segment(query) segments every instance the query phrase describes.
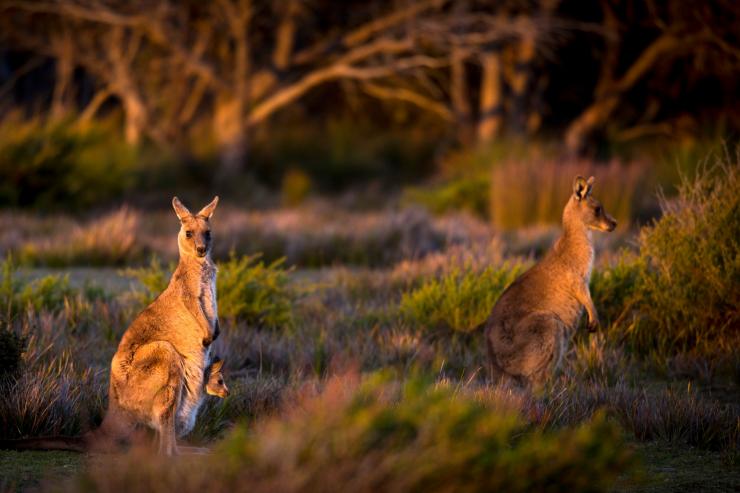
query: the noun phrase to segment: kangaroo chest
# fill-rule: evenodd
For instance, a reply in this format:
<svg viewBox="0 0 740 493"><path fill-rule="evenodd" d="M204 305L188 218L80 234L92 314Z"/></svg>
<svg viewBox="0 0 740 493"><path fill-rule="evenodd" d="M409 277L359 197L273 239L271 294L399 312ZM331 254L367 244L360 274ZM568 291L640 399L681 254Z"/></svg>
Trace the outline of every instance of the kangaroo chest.
<svg viewBox="0 0 740 493"><path fill-rule="evenodd" d="M215 267L211 267L206 271L204 272L200 282L198 300L204 314L214 331L218 313L216 291L216 272Z"/></svg>

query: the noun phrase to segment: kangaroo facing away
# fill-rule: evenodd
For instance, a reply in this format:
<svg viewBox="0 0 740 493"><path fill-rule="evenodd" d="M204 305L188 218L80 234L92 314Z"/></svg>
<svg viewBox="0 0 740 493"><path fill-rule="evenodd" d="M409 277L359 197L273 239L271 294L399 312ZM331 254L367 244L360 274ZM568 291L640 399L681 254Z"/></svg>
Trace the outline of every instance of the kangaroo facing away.
<svg viewBox="0 0 740 493"><path fill-rule="evenodd" d="M181 225L178 236L179 262L166 289L138 315L124 333L111 363L108 409L100 427L79 437L48 437L3 441L1 447L19 449L59 449L79 451L111 451L129 442L138 426L148 426L157 432L160 453L169 455L177 453L176 438L191 432L204 395L207 367L220 375L221 364L209 362L210 345L219 335L216 292L216 268L211 258L212 240L209 221L218 203L218 197L196 214L192 214L175 196L172 203Z"/></svg>
<svg viewBox="0 0 740 493"><path fill-rule="evenodd" d="M573 184L573 192L563 211L563 233L543 259L515 280L499 298L485 326L485 335L489 359L490 379L495 383L505 379L524 385L539 386L559 364L564 352L568 334L576 325L584 307L587 311L589 331L597 330L599 323L597 313L590 295L589 284L594 258L592 230L612 232L617 223L591 195L594 176L587 179L577 176Z"/></svg>

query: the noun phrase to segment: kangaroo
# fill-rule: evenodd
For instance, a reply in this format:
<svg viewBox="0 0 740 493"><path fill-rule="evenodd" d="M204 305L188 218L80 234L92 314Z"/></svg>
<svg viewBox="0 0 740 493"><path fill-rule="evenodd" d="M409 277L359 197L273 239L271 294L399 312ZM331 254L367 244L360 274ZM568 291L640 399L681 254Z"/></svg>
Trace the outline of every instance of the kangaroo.
<svg viewBox="0 0 740 493"><path fill-rule="evenodd" d="M211 364L206 370L206 376L207 382L205 388L207 394L221 398L229 397L230 392L224 381L222 370L224 362L216 356Z"/></svg>
<svg viewBox="0 0 740 493"><path fill-rule="evenodd" d="M515 280L501 295L485 325L485 335L489 359L490 381L511 380L524 386L538 386L557 368L564 353L567 333L576 326L584 307L588 315L588 329L595 332L599 325L598 316L590 295L589 284L594 258L592 230L612 232L618 224L591 195L594 177L587 179L577 175L573 184L573 192L563 211L563 233L543 259Z"/></svg>
<svg viewBox="0 0 740 493"><path fill-rule="evenodd" d="M4 441L1 446L18 449L60 449L78 451L108 451L128 442L139 425L145 425L157 431L160 453L170 455L178 453L176 439L192 431L203 396L206 369L210 364L210 345L219 335L216 290L216 267L211 258L212 241L210 220L218 203L218 196L196 214L192 214L175 196L171 202L181 225L178 236L179 262L166 289L138 315L124 333L111 363L108 409L100 427L79 437L51 437Z"/></svg>

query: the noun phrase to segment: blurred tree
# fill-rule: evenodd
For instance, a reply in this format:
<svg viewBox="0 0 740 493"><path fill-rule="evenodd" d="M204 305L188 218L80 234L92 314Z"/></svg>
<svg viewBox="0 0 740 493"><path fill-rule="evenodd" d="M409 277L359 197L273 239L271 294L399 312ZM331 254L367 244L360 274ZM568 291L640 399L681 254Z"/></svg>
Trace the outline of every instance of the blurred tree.
<svg viewBox="0 0 740 493"><path fill-rule="evenodd" d="M594 132L602 130L633 89L648 76L661 70L666 73L666 69L681 60L694 61L682 66L690 73L682 73L681 77L690 78L695 77L694 71L700 71L704 77L723 71L737 72L740 67L740 3L734 0L717 0L710 2L687 2L676 0L657 2L651 0L639 1L601 0L604 45L599 78L594 90L593 101L570 123L565 133L566 146L572 152L581 152ZM666 128L654 121L655 105L659 105L666 88L671 85L670 80L646 89L652 103L637 124L643 127L640 131L631 130L634 135ZM641 42L640 37L630 38L630 28L640 27L644 37L647 30L647 42ZM641 44L638 48L634 48L635 39Z"/></svg>
<svg viewBox="0 0 740 493"><path fill-rule="evenodd" d="M674 89L679 82L689 85L717 75L731 88L740 67L740 8L735 0L721 0L687 4L679 0L600 0L600 10L572 0L424 0L397 2L379 0L335 2L320 0L180 0L0 0L0 40L4 51L25 51L27 60L0 88L0 97L11 92L7 87L38 68L38 55L54 61L53 88L46 98L49 115L55 119L77 109L80 124L90 121L107 102L115 100L123 115L125 140L137 144L145 137L161 146L188 150L193 129L210 128L220 156L220 178L226 180L245 167L252 129L267 124L275 113L307 96L317 87L341 80L339 90L362 91L391 113L400 104L438 118L465 146L498 138L503 133L532 134L546 124L564 126L567 148L578 153L599 134L614 126L615 138L625 139L665 128L665 119L676 118L678 111L660 113L670 95L674 104L684 87ZM75 108L75 72L79 67L96 90ZM578 49L585 39L594 46ZM583 99L583 90L594 95ZM685 72L677 80L675 70Z"/></svg>

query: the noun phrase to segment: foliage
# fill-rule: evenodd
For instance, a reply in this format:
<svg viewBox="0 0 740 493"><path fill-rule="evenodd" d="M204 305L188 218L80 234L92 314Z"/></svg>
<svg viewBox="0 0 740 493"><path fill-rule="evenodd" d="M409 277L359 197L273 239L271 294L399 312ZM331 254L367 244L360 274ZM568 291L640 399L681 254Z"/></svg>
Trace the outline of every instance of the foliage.
<svg viewBox="0 0 740 493"><path fill-rule="evenodd" d="M92 416L99 416L102 411L102 404L98 397L102 389L91 368L78 370L68 351L60 355L38 363L22 372L17 378L0 380L0 438L19 438L25 436L44 436L60 434L74 435L79 433L89 424L88 419Z"/></svg>
<svg viewBox="0 0 740 493"><path fill-rule="evenodd" d="M292 324L292 308L293 296L287 285L289 279L288 274L291 270L284 268L284 258L268 263L262 262L260 254L238 257L232 254L230 260L218 264L217 285L219 316L237 319L256 326L268 328L290 328ZM149 266L124 270L124 274L137 280L143 285L146 291L138 295L143 304L151 303L168 285L169 279L162 265L156 258L152 258ZM173 270L175 265L170 265L169 270Z"/></svg>
<svg viewBox="0 0 740 493"><path fill-rule="evenodd" d="M619 255L614 263L593 271L590 284L590 292L600 318L601 325L606 328L620 320L624 321L625 317L631 313L638 294L641 290L645 272L644 263L638 255L624 250Z"/></svg>
<svg viewBox="0 0 740 493"><path fill-rule="evenodd" d="M221 316L240 319L257 326L269 328L288 328L292 326L292 295L287 285L289 271L284 266L284 259L279 259L268 264L260 260L261 254L238 257L234 255L226 262L219 264L219 273L217 277L219 312Z"/></svg>
<svg viewBox="0 0 740 493"><path fill-rule="evenodd" d="M0 265L2 276L0 283L0 306L11 316L27 308L37 311L42 310L57 311L63 309L66 301L78 294L77 290L71 288L68 276L48 275L29 282L24 282L17 277L15 263L9 255Z"/></svg>
<svg viewBox="0 0 740 493"><path fill-rule="evenodd" d="M119 209L81 226L76 226L71 230L58 231L50 234L46 240L35 243L26 243L20 250L18 256L21 263L27 265L43 265L53 267L73 265L119 265L138 256L141 247L137 242L139 214L125 206Z"/></svg>
<svg viewBox="0 0 740 493"><path fill-rule="evenodd" d="M304 202L311 190L311 181L309 176L303 171L296 169L289 169L282 178L281 190L282 202L284 206L291 207L297 206Z"/></svg>
<svg viewBox="0 0 740 493"><path fill-rule="evenodd" d="M489 180L484 176L476 176L456 178L431 187L413 187L406 190L403 198L406 203L413 203L423 205L431 212L435 214L440 214L451 211L466 211L484 218L488 218L489 208Z"/></svg>
<svg viewBox="0 0 740 493"><path fill-rule="evenodd" d="M165 466L159 461L144 461L135 457L119 459L115 474L105 467L82 475L76 484L80 488L113 491L133 482L148 490L201 491L207 485L210 490L228 490L239 484L248 484L253 491L555 491L606 491L612 486L617 476L630 469L634 461L617 427L601 414L581 426L554 431L531 428L514 412L502 409L498 401L456 391L453 387L414 377L402 383L389 379L387 375L375 374L359 382L346 377L332 378L318 397L306 397L286 416L269 419L251 433L241 426L234 429L212 455L200 459L201 467L191 468L186 460Z"/></svg>
<svg viewBox="0 0 740 493"><path fill-rule="evenodd" d="M167 286L169 282L169 277L168 272L174 271L175 264L171 263L166 272L162 264L156 256L152 256L148 267L130 268L125 269L121 273L126 276L136 280L144 287L144 292L137 291L136 296L143 305L147 305L153 301Z"/></svg>
<svg viewBox="0 0 740 493"><path fill-rule="evenodd" d="M400 305L400 311L408 322L418 327L430 330L442 329L463 332L472 332L481 326L490 314L495 302L509 284L522 272L523 268L520 264L506 264L498 268L488 267L482 271L477 271L468 267L456 267L436 278L403 295Z"/></svg>
<svg viewBox="0 0 740 493"><path fill-rule="evenodd" d="M669 352L683 351L695 348L701 350L732 349L737 339L740 322L740 182L737 162L728 161L713 167L705 167L695 177L682 183L679 196L673 201L662 200L663 216L651 226L643 228L639 236L640 257L645 267L636 301L641 321L630 334L629 339L633 346L642 351L658 350Z"/></svg>
<svg viewBox="0 0 740 493"><path fill-rule="evenodd" d="M134 184L137 155L135 150L124 145L115 133L115 129L101 124L83 130L76 127L68 121L46 124L39 123L33 120L24 122L10 119L0 124L0 205L18 207L31 207L47 210L55 210L67 208L79 209L117 197Z"/></svg>

